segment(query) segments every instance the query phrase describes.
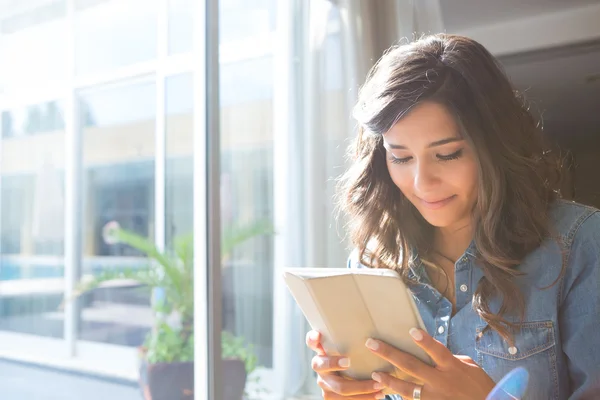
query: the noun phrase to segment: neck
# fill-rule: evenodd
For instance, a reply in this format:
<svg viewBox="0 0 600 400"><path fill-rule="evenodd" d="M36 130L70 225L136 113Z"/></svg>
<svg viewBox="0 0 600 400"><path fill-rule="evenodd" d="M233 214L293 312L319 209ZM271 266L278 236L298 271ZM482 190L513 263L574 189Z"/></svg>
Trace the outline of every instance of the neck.
<svg viewBox="0 0 600 400"><path fill-rule="evenodd" d="M472 240L473 236L473 230L470 222L453 227L439 228L435 229L434 246L435 250L445 256L455 261L456 260L461 257L468 247Z"/></svg>

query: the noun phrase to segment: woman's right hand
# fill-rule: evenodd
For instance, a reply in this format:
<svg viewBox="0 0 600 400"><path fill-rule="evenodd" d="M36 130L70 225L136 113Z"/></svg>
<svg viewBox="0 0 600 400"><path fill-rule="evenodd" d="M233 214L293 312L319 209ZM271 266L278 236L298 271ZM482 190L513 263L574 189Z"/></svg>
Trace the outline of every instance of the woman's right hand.
<svg viewBox="0 0 600 400"><path fill-rule="evenodd" d="M315 331L309 331L306 336L306 343L309 348L316 352L316 356L312 358L312 368L318 375L317 383L322 389L323 399L327 400L344 399L363 400L384 399L385 397L381 391L384 386L373 380L350 380L339 375L338 372L345 370L350 366L350 362L347 358L337 356L328 357L325 352L321 344L321 337L319 332Z"/></svg>

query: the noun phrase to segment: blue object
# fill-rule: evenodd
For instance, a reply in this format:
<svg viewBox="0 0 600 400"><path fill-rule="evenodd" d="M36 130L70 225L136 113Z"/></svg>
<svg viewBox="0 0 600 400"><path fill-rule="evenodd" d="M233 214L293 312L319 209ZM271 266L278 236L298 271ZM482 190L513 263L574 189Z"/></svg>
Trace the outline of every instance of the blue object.
<svg viewBox="0 0 600 400"><path fill-rule="evenodd" d="M522 399L526 391L529 379L529 373L525 368L519 367L510 372L500 380L487 397L486 400L518 400Z"/></svg>

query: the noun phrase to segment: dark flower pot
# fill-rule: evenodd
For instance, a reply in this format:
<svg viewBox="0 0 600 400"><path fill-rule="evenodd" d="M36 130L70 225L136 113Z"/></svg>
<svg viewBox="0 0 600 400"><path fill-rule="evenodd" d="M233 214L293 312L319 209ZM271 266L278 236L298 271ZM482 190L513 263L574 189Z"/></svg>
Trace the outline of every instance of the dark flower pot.
<svg viewBox="0 0 600 400"><path fill-rule="evenodd" d="M140 386L145 400L193 400L194 370L194 362L157 363L153 364L148 363L145 357L142 357L140 364Z"/></svg>
<svg viewBox="0 0 600 400"><path fill-rule="evenodd" d="M247 375L244 363L238 359L223 359L223 372L222 376L223 382L223 400L241 400L244 394L247 377Z"/></svg>
<svg viewBox="0 0 600 400"><path fill-rule="evenodd" d="M194 395L194 362L157 363L151 364L147 362L144 349L140 349L140 387L145 400L193 400ZM247 376L244 363L238 359L228 359L223 361L223 400L242 400L245 388Z"/></svg>

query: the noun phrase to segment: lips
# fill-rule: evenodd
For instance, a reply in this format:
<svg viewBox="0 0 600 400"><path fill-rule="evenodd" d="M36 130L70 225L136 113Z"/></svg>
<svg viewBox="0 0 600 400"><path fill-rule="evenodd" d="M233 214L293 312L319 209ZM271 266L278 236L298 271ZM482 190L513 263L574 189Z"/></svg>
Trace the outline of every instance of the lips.
<svg viewBox="0 0 600 400"><path fill-rule="evenodd" d="M433 200L425 200L418 197L417 197L420 203L425 207L434 210L442 208L456 198L456 194L446 198Z"/></svg>

